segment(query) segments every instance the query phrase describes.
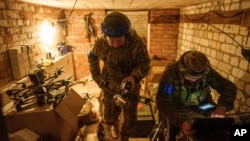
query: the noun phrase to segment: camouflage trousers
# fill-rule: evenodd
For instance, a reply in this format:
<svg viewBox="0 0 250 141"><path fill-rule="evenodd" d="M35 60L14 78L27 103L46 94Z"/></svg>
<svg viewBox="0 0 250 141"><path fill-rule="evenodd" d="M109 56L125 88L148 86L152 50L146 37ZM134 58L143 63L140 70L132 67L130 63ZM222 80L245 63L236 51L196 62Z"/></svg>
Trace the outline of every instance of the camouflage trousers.
<svg viewBox="0 0 250 141"><path fill-rule="evenodd" d="M109 92L111 91L102 91L104 92L103 96L104 112L104 119L107 125L117 125L118 121L119 123L119 118L120 114L123 115L122 120L123 118L123 122L121 128L121 135L128 136L130 136L133 132L135 130L137 119L137 107L139 99L139 93L140 89L137 89L133 92L135 93L129 93L125 95L127 95L125 98L128 103L128 105L122 106L117 105L113 97L114 93Z"/></svg>

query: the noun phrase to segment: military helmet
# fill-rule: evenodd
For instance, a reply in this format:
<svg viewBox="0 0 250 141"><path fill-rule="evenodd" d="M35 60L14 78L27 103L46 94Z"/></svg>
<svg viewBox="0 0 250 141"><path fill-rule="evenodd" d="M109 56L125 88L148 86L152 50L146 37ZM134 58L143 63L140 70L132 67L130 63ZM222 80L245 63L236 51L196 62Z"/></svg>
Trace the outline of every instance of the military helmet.
<svg viewBox="0 0 250 141"><path fill-rule="evenodd" d="M128 17L125 15L119 12L111 12L113 13L109 13L104 19L101 24L101 29L104 34L111 37L119 37L125 35L126 35L130 32L131 28L131 23Z"/></svg>
<svg viewBox="0 0 250 141"><path fill-rule="evenodd" d="M211 69L211 65L209 61L206 56L202 53L197 51L189 51L185 53L180 57L178 64L179 69L181 73L187 73L194 76L197 75L207 75L208 73Z"/></svg>

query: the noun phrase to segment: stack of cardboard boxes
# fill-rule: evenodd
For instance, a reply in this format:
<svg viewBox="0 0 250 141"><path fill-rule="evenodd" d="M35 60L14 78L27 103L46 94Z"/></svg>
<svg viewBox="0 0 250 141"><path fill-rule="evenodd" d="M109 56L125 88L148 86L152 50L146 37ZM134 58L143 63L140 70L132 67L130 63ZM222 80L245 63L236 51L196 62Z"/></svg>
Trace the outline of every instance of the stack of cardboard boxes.
<svg viewBox="0 0 250 141"><path fill-rule="evenodd" d="M51 109L49 105L45 104L46 105L39 106L29 109L23 111L17 112L13 109L10 109L8 113L4 116L7 127L9 133L14 133L24 129L28 129L36 133L42 137L47 137L46 141L73 141L77 133L78 129L78 125L77 121L78 117L78 114L84 105L85 101L73 88L68 96L63 99L58 105L55 109Z"/></svg>
<svg viewBox="0 0 250 141"><path fill-rule="evenodd" d="M91 79L87 81L83 80L85 83L79 83L71 87L68 95L58 104L56 108L52 109L50 105L46 104L39 106L37 106L17 112L12 106L4 115L8 132L8 133L15 134L21 130L25 129L29 129L37 134L42 137L47 137L46 141L73 141L75 138L80 128L78 122L78 116L83 107L86 102L86 93L91 97L90 102L93 103L93 109L99 116L101 111L102 110L100 106L99 99L101 95L101 90L95 82ZM93 135L97 136L99 121L98 123L92 124L87 126L88 135L85 137L86 141L93 140ZM27 137L27 134L23 135Z"/></svg>
<svg viewBox="0 0 250 141"><path fill-rule="evenodd" d="M27 45L21 45L23 46L14 47L9 49L9 55L11 63L11 65L13 73L14 79L19 79L31 72L35 69L35 64L33 54L32 47L31 47Z"/></svg>

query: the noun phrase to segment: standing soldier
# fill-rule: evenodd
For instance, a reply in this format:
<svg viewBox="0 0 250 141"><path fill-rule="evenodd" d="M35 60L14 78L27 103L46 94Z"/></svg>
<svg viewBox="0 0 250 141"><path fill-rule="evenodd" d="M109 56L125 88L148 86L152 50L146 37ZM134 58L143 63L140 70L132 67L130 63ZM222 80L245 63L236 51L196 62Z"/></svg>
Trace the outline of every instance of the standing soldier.
<svg viewBox="0 0 250 141"><path fill-rule="evenodd" d="M137 120L137 106L139 99L140 87L140 81L149 73L150 67L150 60L147 48L144 42L137 34L135 30L131 29L131 23L127 16L119 12L112 12L106 16L101 24L102 36L95 39L94 43L91 47L91 49L88 55L88 59L90 67L90 71L94 80L102 89L104 94L103 98L104 108L104 119L107 125L106 129L106 133L110 135L110 133L112 138L117 139L118 137L117 129L118 127L118 118L122 110L123 111L124 121L122 125L121 132L121 141L128 141L129 136L132 134L135 128ZM131 82L131 87L126 97L128 105L124 106L120 106L116 104L113 98L115 93L111 91L104 88L102 84L103 80L110 83L119 85L125 82ZM103 62L103 67L101 68L99 63L101 59Z"/></svg>

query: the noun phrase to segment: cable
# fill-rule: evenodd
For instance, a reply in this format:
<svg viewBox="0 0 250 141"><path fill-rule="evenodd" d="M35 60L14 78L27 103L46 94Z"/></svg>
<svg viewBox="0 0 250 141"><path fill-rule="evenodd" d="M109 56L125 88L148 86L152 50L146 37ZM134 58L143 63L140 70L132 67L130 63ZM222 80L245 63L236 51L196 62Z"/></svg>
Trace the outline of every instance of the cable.
<svg viewBox="0 0 250 141"><path fill-rule="evenodd" d="M241 49L245 49L244 48L241 44L228 34L225 32L221 30L215 26L203 20L202 21L214 28L218 30L227 36L231 39L237 44L238 44L238 45Z"/></svg>
<svg viewBox="0 0 250 141"><path fill-rule="evenodd" d="M77 2L77 0L75 0L75 2L72 9L70 14L68 18L67 17L67 21L68 21L72 14L75 8L75 6Z"/></svg>
<svg viewBox="0 0 250 141"><path fill-rule="evenodd" d="M200 18L195 19L191 19L186 15L184 15L187 20L192 21L197 21L197 19L202 21L203 22L204 22L214 28L218 30L227 36L231 39L238 45L239 45L241 49L244 49L242 45L232 37L228 34L222 30L221 30L215 26L211 24L204 20L205 17L210 13L214 13L219 16L223 18L232 18L243 14L243 11L238 12L231 16L227 16L223 15L222 14L215 11L210 11L206 13Z"/></svg>
<svg viewBox="0 0 250 141"><path fill-rule="evenodd" d="M228 34L222 30L221 30L215 26L210 23L209 23L203 19L211 12L212 12L221 17L226 18L230 18L238 16L244 14L244 11L240 10L242 11L240 11L235 14L231 16L226 16L214 11L210 11L206 13L200 18L192 19L192 20L186 15L183 16L188 20L193 22L194 21L200 20L201 21L207 24L216 29L227 36L228 37L238 45L241 49L241 53L244 58L249 62L250 62L250 49L245 49L241 44ZM248 42L248 38L250 33L250 28L248 28L248 33L246 43Z"/></svg>
<svg viewBox="0 0 250 141"><path fill-rule="evenodd" d="M243 10L240 11L231 16L226 16L221 14L221 13L214 11L210 11L205 14L201 17L201 19L205 18L209 13L214 13L219 16L223 18L232 18L237 16L243 14Z"/></svg>
<svg viewBox="0 0 250 141"><path fill-rule="evenodd" d="M52 21L59 22L69 21L69 19L71 16L75 8L75 6L77 2L77 0L75 0L73 7L70 13L68 18L66 19L67 18L63 19L52 20Z"/></svg>
<svg viewBox="0 0 250 141"><path fill-rule="evenodd" d="M222 30L221 30L215 26L209 23L202 18L201 19L201 20L214 28L218 30L227 36L231 39L237 44L239 45L241 49L244 49L243 46L232 37L228 34ZM211 11L207 13L209 13L212 12L221 17L226 18L232 18L237 16L243 14L243 11L238 12L235 14L231 16L225 16L220 13L219 13L215 11Z"/></svg>

